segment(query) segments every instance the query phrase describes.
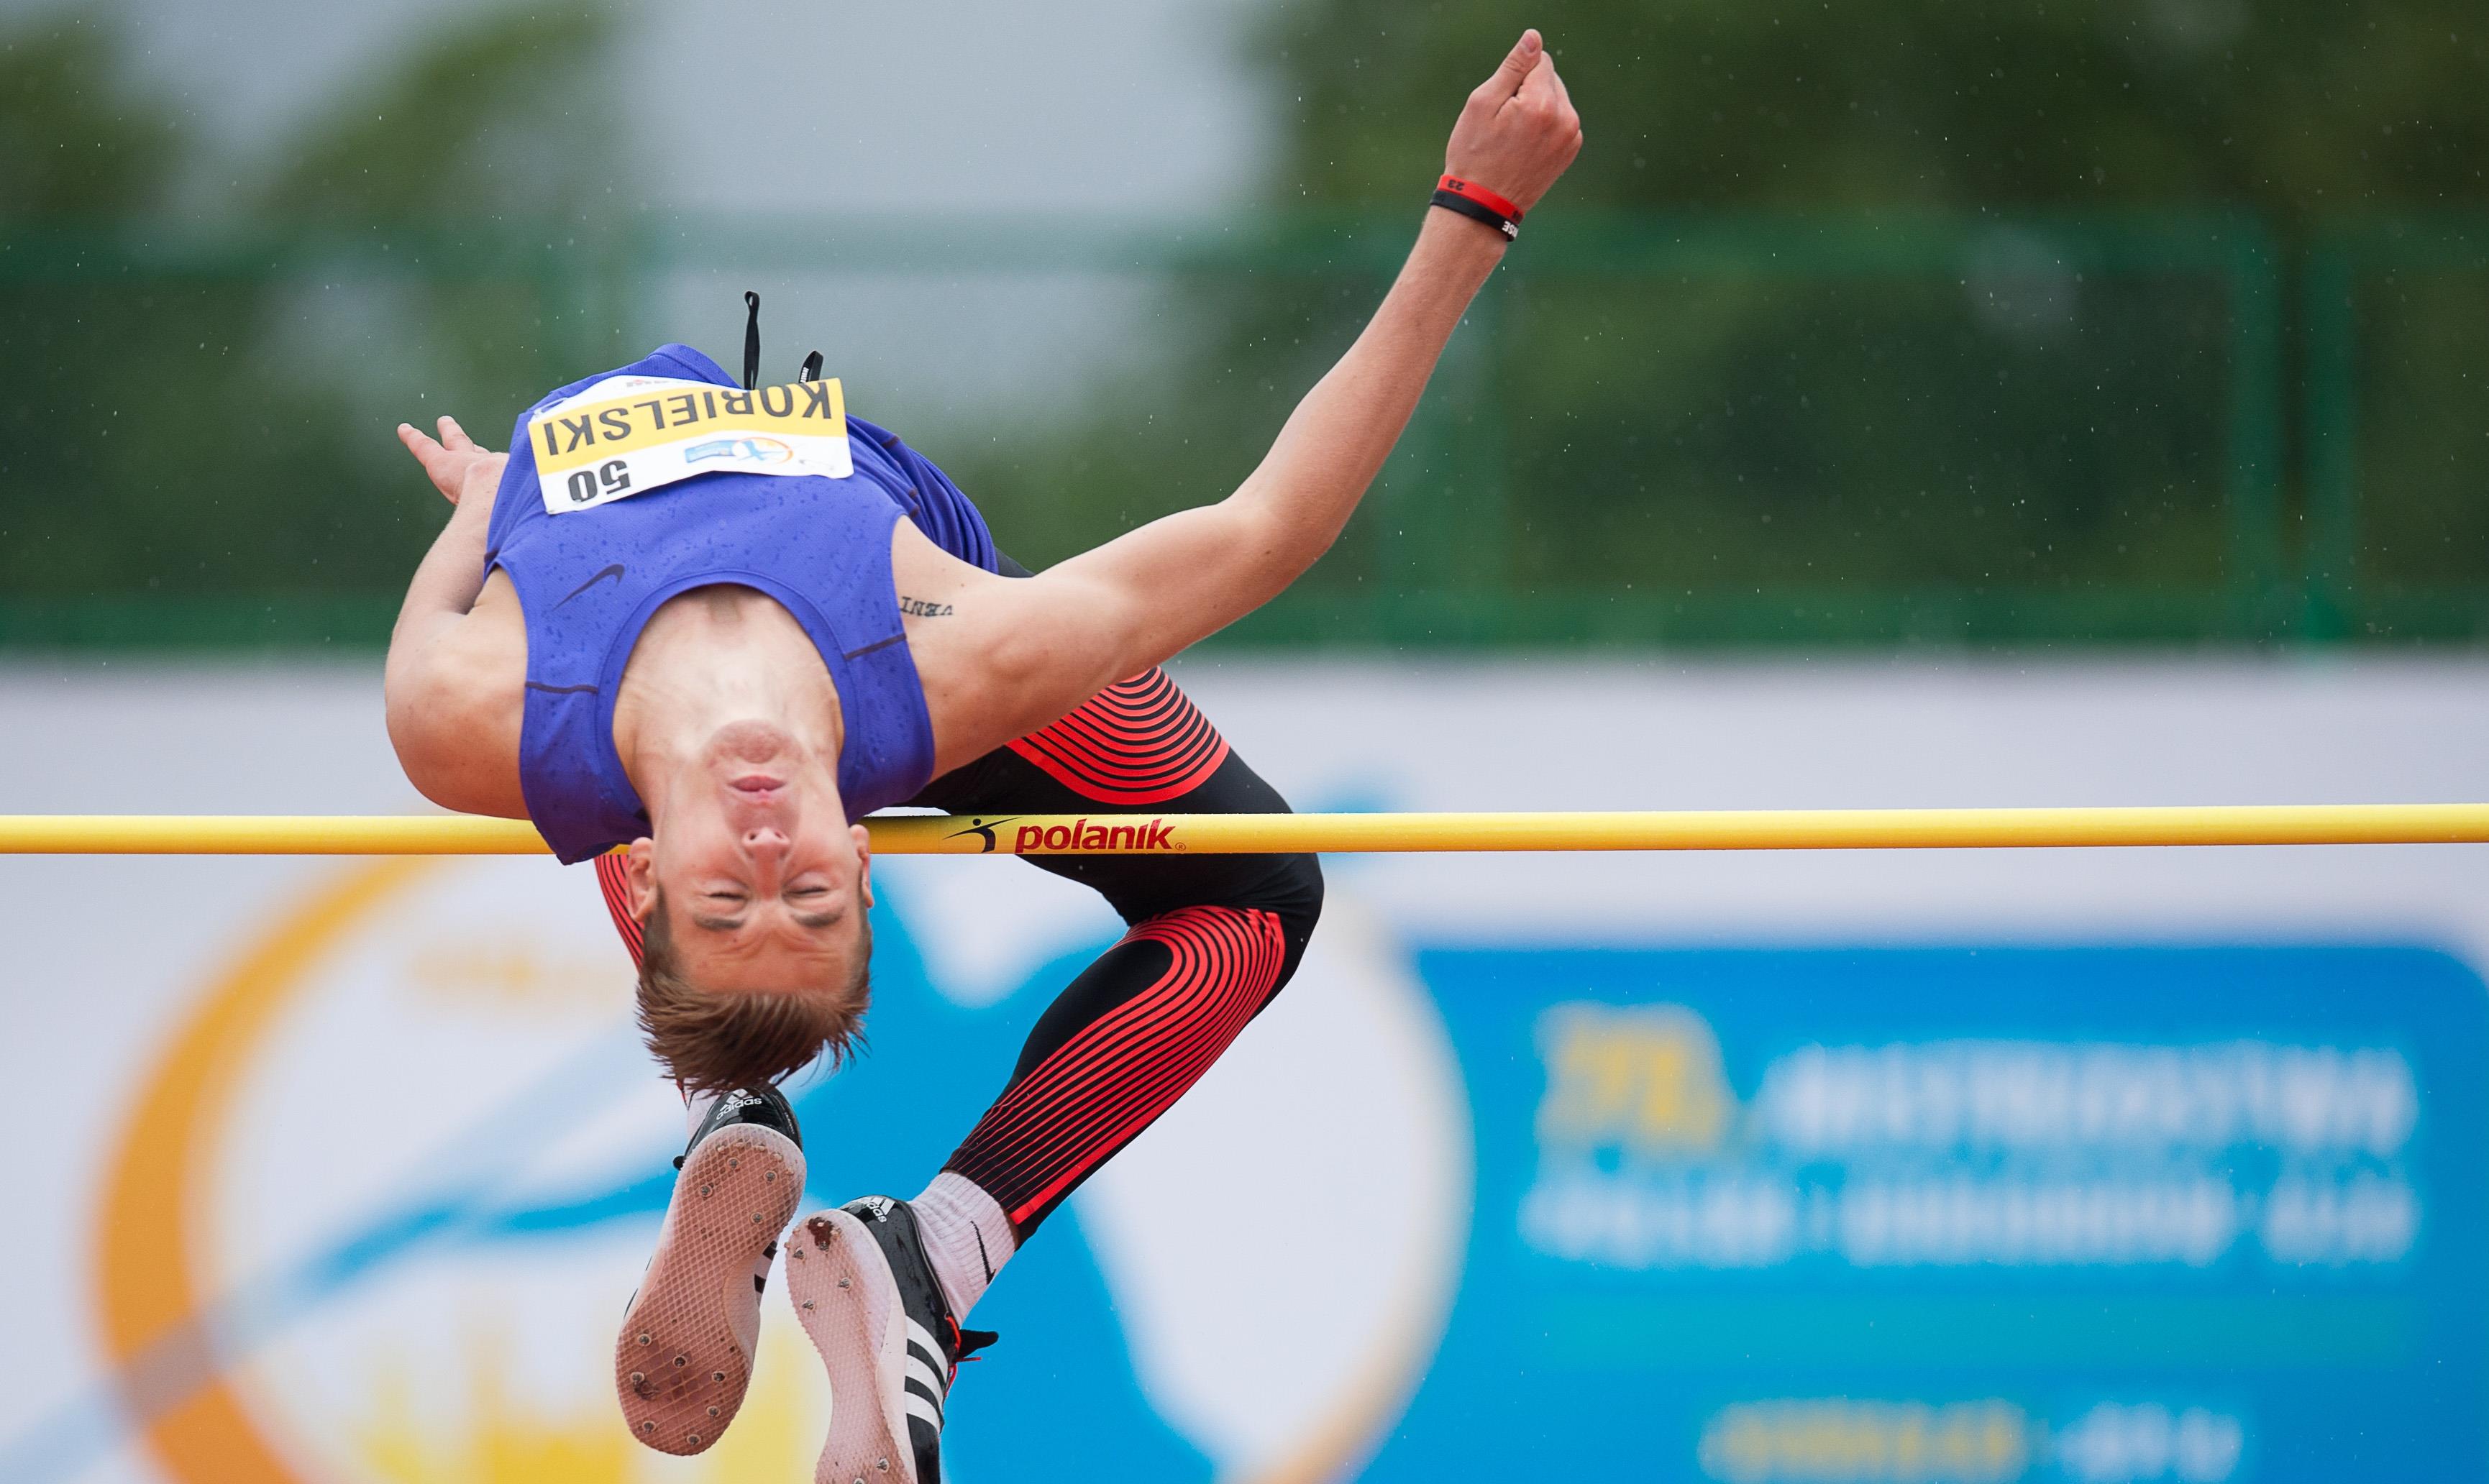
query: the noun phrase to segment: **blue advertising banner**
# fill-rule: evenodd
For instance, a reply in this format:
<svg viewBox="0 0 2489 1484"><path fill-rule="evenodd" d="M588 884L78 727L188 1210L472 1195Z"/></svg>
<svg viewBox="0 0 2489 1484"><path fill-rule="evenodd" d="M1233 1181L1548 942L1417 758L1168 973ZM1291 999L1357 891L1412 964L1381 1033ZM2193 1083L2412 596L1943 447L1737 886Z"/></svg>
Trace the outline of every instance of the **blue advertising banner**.
<svg viewBox="0 0 2489 1484"><path fill-rule="evenodd" d="M1419 957L1467 1075L1476 1133L1476 1211L1460 1294L1435 1364L1368 1477L1416 1481L1465 1475L1488 1453L1540 1476L1734 1481L2322 1480L2484 1475L2484 1120L2489 1005L2477 977L2451 956L2404 947L1428 952Z"/></svg>

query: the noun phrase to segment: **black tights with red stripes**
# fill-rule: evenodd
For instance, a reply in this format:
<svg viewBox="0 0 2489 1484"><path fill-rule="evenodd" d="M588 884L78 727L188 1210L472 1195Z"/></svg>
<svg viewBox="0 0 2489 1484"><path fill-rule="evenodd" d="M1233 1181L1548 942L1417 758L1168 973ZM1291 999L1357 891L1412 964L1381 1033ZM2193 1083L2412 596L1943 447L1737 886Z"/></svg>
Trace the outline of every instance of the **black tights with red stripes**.
<svg viewBox="0 0 2489 1484"><path fill-rule="evenodd" d="M1077 1185L1187 1091L1293 975L1321 910L1324 884L1314 856L1029 856L1029 863L1097 889L1130 926L1125 936L1069 985L1038 1020L1003 1091L946 1164L995 1198L1022 1241ZM1244 762L1165 675L1156 670L1103 692L1064 720L935 781L914 801L958 813L1284 813L1287 803Z"/></svg>

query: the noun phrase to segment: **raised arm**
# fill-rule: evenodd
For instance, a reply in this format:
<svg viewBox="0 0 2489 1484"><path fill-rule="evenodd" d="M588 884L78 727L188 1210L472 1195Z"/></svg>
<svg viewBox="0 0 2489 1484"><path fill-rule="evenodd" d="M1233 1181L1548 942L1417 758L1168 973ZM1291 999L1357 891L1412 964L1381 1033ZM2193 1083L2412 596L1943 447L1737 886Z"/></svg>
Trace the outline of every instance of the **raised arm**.
<svg viewBox="0 0 2489 1484"><path fill-rule="evenodd" d="M484 556L491 512L506 455L477 446L452 418L440 418L438 442L409 425L400 425L399 438L455 509L413 578L393 630L384 674L387 731L411 782L436 803L472 813L523 814L509 781L473 743L492 734L492 695L480 682L491 674L461 629L485 585Z"/></svg>
<svg viewBox="0 0 2489 1484"><path fill-rule="evenodd" d="M470 613L483 585L486 537L494 499L507 455L477 446L452 417L440 418L438 442L406 423L399 426L398 437L453 508L451 517L415 572L391 637L391 664L411 639L418 645L449 621Z"/></svg>
<svg viewBox="0 0 2489 1484"><path fill-rule="evenodd" d="M1248 614L1280 592L1330 548L1395 444L1455 327L1507 247L1502 232L1449 211L1428 210L1410 257L1380 307L1347 354L1304 397L1259 466L1225 501L1170 515L1050 569L1013 596L1013 660L1000 677L1013 693L1027 692L1031 713L1141 671ZM1530 31L1466 102L1445 150L1447 173L1488 186L1527 212L1548 190L1581 148L1580 121L1536 31ZM1015 718L1040 726L1051 716Z"/></svg>

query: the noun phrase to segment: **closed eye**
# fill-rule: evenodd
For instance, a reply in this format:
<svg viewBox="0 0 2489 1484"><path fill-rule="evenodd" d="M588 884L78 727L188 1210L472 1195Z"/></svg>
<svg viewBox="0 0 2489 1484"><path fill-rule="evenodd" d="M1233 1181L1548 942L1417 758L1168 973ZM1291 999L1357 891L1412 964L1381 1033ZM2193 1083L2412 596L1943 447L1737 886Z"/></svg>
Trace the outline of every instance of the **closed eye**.
<svg viewBox="0 0 2489 1484"><path fill-rule="evenodd" d="M842 910L809 911L800 910L802 904L816 902L833 896L833 888L818 882L807 882L790 888L784 893L785 899L800 908L789 913L795 926L810 930L816 930L830 927L844 916Z"/></svg>
<svg viewBox="0 0 2489 1484"><path fill-rule="evenodd" d="M722 910L706 915L695 913L690 920L694 927L710 931L730 932L738 930L744 924L745 918L739 910L748 900L747 893L733 887L721 887L701 892L703 901L713 904Z"/></svg>

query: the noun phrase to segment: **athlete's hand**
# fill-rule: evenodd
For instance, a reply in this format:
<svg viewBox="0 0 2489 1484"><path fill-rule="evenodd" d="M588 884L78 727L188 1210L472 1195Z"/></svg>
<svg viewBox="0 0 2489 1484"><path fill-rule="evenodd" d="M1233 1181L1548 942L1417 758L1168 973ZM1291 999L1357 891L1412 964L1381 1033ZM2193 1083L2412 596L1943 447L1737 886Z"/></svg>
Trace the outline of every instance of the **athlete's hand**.
<svg viewBox="0 0 2489 1484"><path fill-rule="evenodd" d="M1528 29L1496 71L1470 95L1450 136L1445 158L1446 173L1479 184L1508 198L1525 212L1533 207L1573 160L1583 143L1580 119L1537 31Z"/></svg>
<svg viewBox="0 0 2489 1484"><path fill-rule="evenodd" d="M401 442L415 457L439 492L454 505L474 505L488 513L508 456L477 445L452 417L444 415L438 420L439 437L437 441L409 424L401 423L396 431Z"/></svg>

